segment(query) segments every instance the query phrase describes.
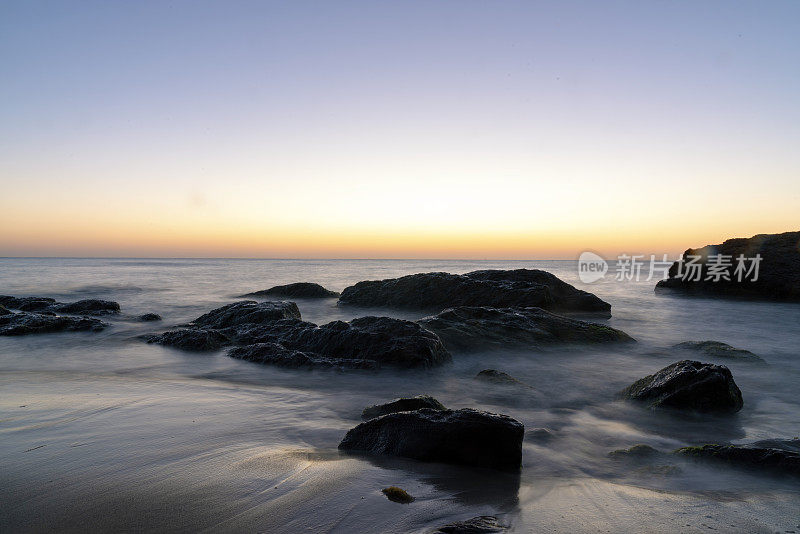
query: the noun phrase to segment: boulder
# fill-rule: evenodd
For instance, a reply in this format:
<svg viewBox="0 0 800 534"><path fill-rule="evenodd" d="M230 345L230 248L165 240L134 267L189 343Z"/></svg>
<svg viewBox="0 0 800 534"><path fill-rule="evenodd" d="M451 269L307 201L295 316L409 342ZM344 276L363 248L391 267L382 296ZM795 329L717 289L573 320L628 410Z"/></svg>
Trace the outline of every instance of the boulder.
<svg viewBox="0 0 800 534"><path fill-rule="evenodd" d="M770 471L781 474L800 475L800 453L786 449L759 447L754 445L728 445L708 444L703 446L679 448L674 454L688 458L708 460L724 463L737 467Z"/></svg>
<svg viewBox="0 0 800 534"><path fill-rule="evenodd" d="M19 312L0 315L0 336L11 336L70 331L90 331L94 332L104 330L108 325L95 318L82 317L60 316L50 313Z"/></svg>
<svg viewBox="0 0 800 534"><path fill-rule="evenodd" d="M654 408L673 408L702 412L733 413L741 410L743 403L741 392L735 383L729 369L723 366L688 360L684 360L675 363L653 374L639 380L621 392L622 398L645 402Z"/></svg>
<svg viewBox="0 0 800 534"><path fill-rule="evenodd" d="M324 357L318 354L288 349L277 343L257 343L231 349L227 354L233 358L258 363L290 368L305 368L310 369L325 368L373 370L379 368L375 360L337 358Z"/></svg>
<svg viewBox="0 0 800 534"><path fill-rule="evenodd" d="M494 369L486 369L479 372L475 377L476 380L494 384L529 388L532 387L520 381L508 374Z"/></svg>
<svg viewBox="0 0 800 534"><path fill-rule="evenodd" d="M739 349L725 343L714 341L689 341L676 344L672 348L698 353L708 358L725 359L729 359L765 363L762 358L751 352L743 349Z"/></svg>
<svg viewBox="0 0 800 534"><path fill-rule="evenodd" d="M777 234L761 234L748 238L729 239L720 244L707 246L697 249L687 249L684 253L684 260L689 256L700 256L700 279L696 280L693 271L681 261L674 262L669 271L669 278L658 282L656 288L676 290L689 295L712 295L716 296L791 301L800 301L800 231ZM758 254L761 258L757 281L744 275L740 281L735 270L738 263L737 258L742 254L746 259L753 258ZM718 279L714 276L709 276L709 256L724 255L732 265L721 268L727 279ZM747 260L744 265L749 268L751 263ZM682 276L691 272L692 276Z"/></svg>
<svg viewBox="0 0 800 534"><path fill-rule="evenodd" d="M189 328L163 332L165 333L142 336L143 339L149 343L154 343L172 347L184 350L197 352L218 350L224 346L231 343L230 338L218 330L208 330L196 328Z"/></svg>
<svg viewBox="0 0 800 534"><path fill-rule="evenodd" d="M510 417L471 409L449 410L436 410L427 408L414 411L391 413L362 423L350 430L338 446L345 451L392 455L430 462L438 462L488 468L504 471L520 471L522 455L523 425Z"/></svg>
<svg viewBox="0 0 800 534"><path fill-rule="evenodd" d="M95 315L114 314L119 313L120 307L117 302L95 299L87 299L69 303L57 303L50 307L51 310L58 313L79 314Z"/></svg>
<svg viewBox="0 0 800 534"><path fill-rule="evenodd" d="M504 532L509 528L501 524L495 516L479 516L464 521L460 521L447 524L435 530L430 534L494 534Z"/></svg>
<svg viewBox="0 0 800 534"><path fill-rule="evenodd" d="M0 296L0 304L8 308L21 310L22 311L39 311L49 308L56 303L55 299L44 297L24 297Z"/></svg>
<svg viewBox="0 0 800 534"><path fill-rule="evenodd" d="M386 307L437 311L447 308L461 306L485 306L498 308L515 307L538 307L554 311L575 312L597 312L609 316L611 306L594 295L578 289L543 271L520 269L509 271L496 270L478 271L462 275L439 272L414 274L398 278L378 281L363 281L344 289L339 300L339 304L372 307Z"/></svg>
<svg viewBox="0 0 800 534"><path fill-rule="evenodd" d="M145 322L160 321L162 320L162 318L159 314L153 313L146 313L144 314L139 316L138 319Z"/></svg>
<svg viewBox="0 0 800 534"><path fill-rule="evenodd" d="M295 302L281 301L268 301L264 302L248 301L240 301L217 308L203 315L192 321L191 325L198 327L220 329L250 324L257 324L265 322L270 322L280 319L301 319L300 312Z"/></svg>
<svg viewBox="0 0 800 534"><path fill-rule="evenodd" d="M361 418L367 420L391 413L416 410L424 408L428 408L436 410L446 410L445 406L433 397L426 395L417 395L419 396L404 398L399 398L384 404L377 404L366 408L362 411Z"/></svg>
<svg viewBox="0 0 800 534"><path fill-rule="evenodd" d="M299 282L285 285L275 286L271 288L242 295L242 297L263 297L296 298L306 299L317 298L332 298L340 296L338 292L331 291L316 283Z"/></svg>
<svg viewBox="0 0 800 534"><path fill-rule="evenodd" d="M604 325L563 317L535 307L516 308L462 307L445 309L436 315L426 317L416 322L438 334L449 349L464 351L502 348L525 347L529 348L557 344L589 344L623 342L633 342L633 338L623 332Z"/></svg>
<svg viewBox="0 0 800 534"><path fill-rule="evenodd" d="M416 499L404 490L398 487L394 486L390 486L381 490L382 493L391 501L403 504L408 504L414 501Z"/></svg>

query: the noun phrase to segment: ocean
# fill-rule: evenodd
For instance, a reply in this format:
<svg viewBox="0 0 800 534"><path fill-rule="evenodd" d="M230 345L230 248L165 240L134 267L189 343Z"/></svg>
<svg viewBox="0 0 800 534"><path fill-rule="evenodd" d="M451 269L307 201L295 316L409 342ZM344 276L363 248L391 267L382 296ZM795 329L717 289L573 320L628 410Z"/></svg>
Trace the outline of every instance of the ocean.
<svg viewBox="0 0 800 534"><path fill-rule="evenodd" d="M70 531L255 532L427 532L439 525L480 515L496 515L516 532L800 532L800 487L796 481L706 464L669 460L665 469L636 469L608 458L608 452L643 442L663 451L706 442L736 443L800 436L800 304L685 297L654 292L655 280L617 281L612 274L594 284L580 283L575 261L139 259L0 259L0 294L53 297L62 302L97 297L120 302L122 315L106 319L113 325L102 332L0 337L0 532ZM434 271L463 273L479 269L546 269L575 286L594 293L612 305L612 317L602 322L631 334L639 343L629 346L453 353L453 364L430 370L363 372L310 371L274 368L228 358L224 351L195 354L144 343L138 336L188 321L247 292L298 281L316 282L337 291L358 281ZM470 407L510 415L523 423L529 433L523 444L523 468L520 476L393 458L346 455L336 446L367 405L416 394L430 394L450 408ZM767 362L713 361L729 366L744 397L744 409L733 417L695 416L653 411L616 399L618 390L680 359L670 346L689 340L718 340L755 353ZM304 319L316 323L378 314L414 320L422 313L338 307L335 299L296 300ZM485 368L499 369L532 386L529 391L510 393L472 379ZM409 505L390 502L379 491L390 484L407 490L417 499ZM162 323L142 323L134 318L149 311L162 315Z"/></svg>

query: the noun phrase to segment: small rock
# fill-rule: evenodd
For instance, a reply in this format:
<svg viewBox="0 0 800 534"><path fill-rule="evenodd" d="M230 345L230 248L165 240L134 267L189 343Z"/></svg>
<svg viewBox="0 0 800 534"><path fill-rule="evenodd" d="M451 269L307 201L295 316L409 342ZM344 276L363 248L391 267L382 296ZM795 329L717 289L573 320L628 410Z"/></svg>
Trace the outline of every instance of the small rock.
<svg viewBox="0 0 800 534"><path fill-rule="evenodd" d="M0 315L0 336L12 336L70 331L90 331L95 332L105 329L108 325L95 318L83 317L59 316L49 313L40 313L20 312Z"/></svg>
<svg viewBox="0 0 800 534"><path fill-rule="evenodd" d="M391 501L403 504L407 504L412 502L416 499L404 490L398 487L394 486L390 486L381 490L384 495Z"/></svg>
<svg viewBox="0 0 800 534"><path fill-rule="evenodd" d="M526 440L541 443L546 443L550 441L554 438L552 432L545 428L534 428L526 431L525 436Z"/></svg>
<svg viewBox="0 0 800 534"><path fill-rule="evenodd" d="M675 450L673 454L689 458L711 460L732 465L736 467L762 470L774 472L780 474L788 474L800 477L800 453L789 450L774 448L766 448L749 445L738 446L732 445L707 444L699 447L686 447Z"/></svg>
<svg viewBox="0 0 800 534"><path fill-rule="evenodd" d="M334 298L339 296L339 292L330 291L319 284L313 283L300 282L284 285L275 286L271 288L242 295L243 297L264 296L268 297L291 298Z"/></svg>
<svg viewBox="0 0 800 534"><path fill-rule="evenodd" d="M445 406L433 397L426 395L418 395L418 396L407 398L399 398L387 403L374 405L364 409L361 415L362 419L367 420L391 413L407 411L411 411L424 408L428 408L436 410L446 410Z"/></svg>
<svg viewBox="0 0 800 534"><path fill-rule="evenodd" d="M497 384L509 386L521 386L527 388L531 388L531 386L520 381L508 374L494 369L486 369L479 372L474 378L478 380L494 384Z"/></svg>
<svg viewBox="0 0 800 534"><path fill-rule="evenodd" d="M138 319L145 322L158 321L162 320L162 318L159 314L153 313L146 313L144 314L139 316Z"/></svg>
<svg viewBox="0 0 800 534"><path fill-rule="evenodd" d="M730 359L759 362L765 362L762 358L747 350L735 348L728 344L716 341L690 341L680 343L673 346L676 349L697 352L709 358Z"/></svg>
<svg viewBox="0 0 800 534"><path fill-rule="evenodd" d="M479 516L468 520L450 523L439 528L431 533L434 534L490 534L503 532L509 527L501 525L496 516Z"/></svg>
<svg viewBox="0 0 800 534"><path fill-rule="evenodd" d="M80 314L98 315L119 313L121 307L117 302L97 299L86 299L70 303L62 303L53 305L52 310L59 313Z"/></svg>
<svg viewBox="0 0 800 534"><path fill-rule="evenodd" d="M662 455L664 454L651 446L644 444L638 444L626 449L619 449L609 453L609 457L615 459L634 459L638 460L645 459L651 459Z"/></svg>

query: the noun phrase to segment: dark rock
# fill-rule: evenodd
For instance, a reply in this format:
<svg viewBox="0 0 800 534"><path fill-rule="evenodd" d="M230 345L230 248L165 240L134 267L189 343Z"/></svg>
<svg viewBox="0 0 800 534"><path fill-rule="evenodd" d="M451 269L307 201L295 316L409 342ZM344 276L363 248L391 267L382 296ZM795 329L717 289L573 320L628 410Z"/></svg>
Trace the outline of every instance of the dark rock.
<svg viewBox="0 0 800 534"><path fill-rule="evenodd" d="M746 446L709 444L697 447L686 447L676 450L674 454L689 458L712 460L738 467L770 471L782 474L800 475L800 453L793 451L777 448L767 448L750 445Z"/></svg>
<svg viewBox="0 0 800 534"><path fill-rule="evenodd" d="M532 387L520 381L508 374L494 369L486 369L479 372L474 379L494 384L513 386L520 386L529 388Z"/></svg>
<svg viewBox="0 0 800 534"><path fill-rule="evenodd" d="M11 314L12 312L8 310L5 306L1 305L0 306L0 316L5 315Z"/></svg>
<svg viewBox="0 0 800 534"><path fill-rule="evenodd" d="M438 334L450 349L463 351L510 347L535 347L563 343L585 344L623 342L633 342L633 338L621 331L600 324L572 319L551 313L539 308L500 308L478 307L458 307L445 310L436 315L423 318L417 322L426 328Z"/></svg>
<svg viewBox="0 0 800 534"><path fill-rule="evenodd" d="M762 358L751 352L743 349L738 349L724 343L716 341L690 341L680 343L673 346L675 349L691 351L699 353L708 358L729 359L758 362L765 362Z"/></svg>
<svg viewBox="0 0 800 534"><path fill-rule="evenodd" d="M165 332L160 334L142 336L149 343L154 343L189 351L210 351L217 350L230 343L230 339L224 334L217 330L209 330L194 328L189 328Z"/></svg>
<svg viewBox="0 0 800 534"><path fill-rule="evenodd" d="M544 271L520 269L509 271L477 271L463 275L458 275L440 272L414 274L399 278L376 281L363 281L347 288L343 291L339 300L339 304L373 307L390 307L421 310L441 310L445 308L461 306L484 306L500 308L511 307L538 307L557 311L610 313L610 305L592 294L579 290Z"/></svg>
<svg viewBox="0 0 800 534"><path fill-rule="evenodd" d="M521 464L524 426L510 417L469 409L445 410L421 409L416 411L392 413L362 423L350 430L339 445L340 450L392 455L424 461L458 464L489 468L505 471L519 471Z"/></svg>
<svg viewBox="0 0 800 534"><path fill-rule="evenodd" d="M117 302L95 299L87 299L69 303L59 303L55 304L50 308L54 311L60 313L79 314L98 315L119 313L120 307Z"/></svg>
<svg viewBox="0 0 800 534"><path fill-rule="evenodd" d="M391 413L407 411L411 411L424 408L428 408L436 410L444 410L447 408L433 397L426 395L418 395L418 396L407 398L399 398L387 403L374 405L366 408L362 411L362 419L367 420Z"/></svg>
<svg viewBox="0 0 800 534"><path fill-rule="evenodd" d="M384 495L391 501L403 504L407 504L412 502L416 499L404 490L398 487L394 486L390 486L381 490Z"/></svg>
<svg viewBox="0 0 800 534"><path fill-rule="evenodd" d="M277 343L258 343L234 348L229 351L228 355L236 359L240 359L257 363L274 365L282 367L295 368L326 368L353 369L363 369L370 370L378 368L378 364L374 360L360 359L330 358L318 354L288 349Z"/></svg>
<svg viewBox="0 0 800 534"><path fill-rule="evenodd" d="M330 291L319 284L300 282L272 287L272 288L242 295L244 297L251 297L258 296L286 298L331 298L340 296L338 292Z"/></svg>
<svg viewBox="0 0 800 534"><path fill-rule="evenodd" d="M50 307L56 303L55 299L44 297L24 297L0 296L0 304L8 308L21 310L22 311L39 311Z"/></svg>
<svg viewBox="0 0 800 534"><path fill-rule="evenodd" d="M508 529L508 527L501 525L495 516L480 516L467 520L450 523L439 528L430 534L493 534L502 532Z"/></svg>
<svg viewBox="0 0 800 534"><path fill-rule="evenodd" d="M777 234L761 234L748 238L740 238L730 239L718 245L710 245L697 249L689 249L684 252L684 258L691 256L700 256L700 280L696 280L694 275L684 280L681 273L690 273L690 269L679 261L674 263L669 270L669 278L658 282L656 287L677 290L690 295L707 295L774 300L800 301L800 231ZM730 257L732 265L724 270L729 280L721 279L717 281L708 278L708 256L722 255ZM739 280L735 270L738 263L737 259L741 254L747 259L755 257L758 253L761 257L757 280L744 276ZM750 261L745 261L746 267L750 268Z"/></svg>
<svg viewBox="0 0 800 534"><path fill-rule="evenodd" d="M0 315L0 335L11 336L70 331L99 331L109 326L96 318L59 316L52 314L21 312Z"/></svg>
<svg viewBox="0 0 800 534"><path fill-rule="evenodd" d="M673 364L651 375L641 379L621 392L621 396L628 399L646 402L653 408L664 407L692 410L703 412L734 413L739 411L743 406L742 395L727 367L687 360L683 360Z"/></svg>
<svg viewBox="0 0 800 534"><path fill-rule="evenodd" d="M609 457L616 459L623 459L627 460L631 459L636 460L640 460L657 458L664 455L660 451L646 444L638 444L626 449L619 449L609 453Z"/></svg>
<svg viewBox="0 0 800 534"><path fill-rule="evenodd" d="M800 453L800 438L792 438L790 439L767 439L754 442L747 445L748 446L758 448L771 448L785 450L787 451Z"/></svg>
<svg viewBox="0 0 800 534"><path fill-rule="evenodd" d="M145 322L159 321L163 320L161 316L155 313L145 313L147 314L139 315L138 319Z"/></svg>
<svg viewBox="0 0 800 534"><path fill-rule="evenodd" d="M195 319L191 324L198 327L219 329L248 324L256 324L283 319L301 319L300 313L297 305L293 302L283 301L273 302L239 301L213 310Z"/></svg>

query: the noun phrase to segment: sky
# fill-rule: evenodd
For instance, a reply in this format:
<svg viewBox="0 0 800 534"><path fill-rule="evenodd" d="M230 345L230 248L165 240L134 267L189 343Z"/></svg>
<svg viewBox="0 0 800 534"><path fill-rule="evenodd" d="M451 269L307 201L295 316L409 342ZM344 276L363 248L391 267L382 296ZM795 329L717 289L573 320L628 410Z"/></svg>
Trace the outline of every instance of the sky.
<svg viewBox="0 0 800 534"><path fill-rule="evenodd" d="M569 259L588 249L611 257L623 253L674 253L730 238L800 229L800 2L669 1L318 1L3 1L0 5L0 256Z"/></svg>

